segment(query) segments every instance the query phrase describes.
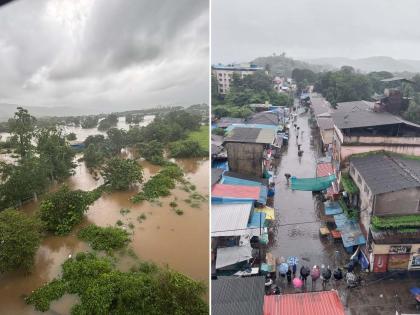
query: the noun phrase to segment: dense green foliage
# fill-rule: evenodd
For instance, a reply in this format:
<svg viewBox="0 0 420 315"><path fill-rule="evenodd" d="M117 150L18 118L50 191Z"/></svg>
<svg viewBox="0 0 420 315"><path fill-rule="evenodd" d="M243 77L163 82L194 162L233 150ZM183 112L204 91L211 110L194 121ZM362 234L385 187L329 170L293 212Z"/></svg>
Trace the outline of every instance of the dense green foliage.
<svg viewBox="0 0 420 315"><path fill-rule="evenodd" d="M341 176L341 182L343 186L344 190L351 194L355 194L359 192L359 190L358 188L348 173L342 173Z"/></svg>
<svg viewBox="0 0 420 315"><path fill-rule="evenodd" d="M0 273L21 268L28 269L32 266L34 260L34 256L41 242L40 223L34 218L26 215L16 210L5 210L0 213Z"/></svg>
<svg viewBox="0 0 420 315"><path fill-rule="evenodd" d="M77 135L74 133L72 132L70 133L66 136L67 140L72 141L77 140Z"/></svg>
<svg viewBox="0 0 420 315"><path fill-rule="evenodd" d="M221 136L225 136L226 132L225 129L221 128L216 128L212 129L212 134ZM222 117L224 116L219 116Z"/></svg>
<svg viewBox="0 0 420 315"><path fill-rule="evenodd" d="M164 163L164 145L160 142L156 140L152 140L152 141L145 143L141 143L136 146L139 150L139 154L146 160L152 163L152 164L161 165Z"/></svg>
<svg viewBox="0 0 420 315"><path fill-rule="evenodd" d="M132 315L143 314L158 315L162 314L173 315L201 315L208 314L208 307L202 299L205 289L204 285L189 278L177 272L167 269L162 269L150 263L143 263L129 272L119 272L107 258L102 258L86 253L78 253L76 258L67 260L63 265L63 271L61 279L56 279L33 292L26 300L27 304L32 304L38 310L45 311L49 309L50 303L66 293L75 294L80 297L80 304L75 305L71 311L71 315L82 314L117 314Z"/></svg>
<svg viewBox="0 0 420 315"><path fill-rule="evenodd" d="M27 158L21 160L17 165L0 162L0 209L2 209L19 205L24 201L33 198L35 194L40 194L45 191L49 183L47 169L44 162L40 158L35 157Z"/></svg>
<svg viewBox="0 0 420 315"><path fill-rule="evenodd" d="M83 159L85 163L88 168L92 168L101 166L104 160L105 156L104 152L100 149L100 147L92 143L84 150L84 154Z"/></svg>
<svg viewBox="0 0 420 315"><path fill-rule="evenodd" d="M101 173L104 179L106 186L113 190L127 190L132 185L137 183L141 183L143 178L143 173L142 168L136 161L129 159L123 159L115 157L106 161L106 162L102 169Z"/></svg>
<svg viewBox="0 0 420 315"><path fill-rule="evenodd" d="M86 116L81 122L81 127L84 129L88 129L95 128L97 126L99 118L96 116Z"/></svg>
<svg viewBox="0 0 420 315"><path fill-rule="evenodd" d="M34 136L36 120L35 117L31 116L27 110L21 107L16 108L19 110L15 113L14 118L9 119L8 124L12 137L16 142L17 153L23 158L28 157L30 154L32 147L31 141Z"/></svg>
<svg viewBox="0 0 420 315"><path fill-rule="evenodd" d="M175 188L176 181L181 181L183 178L183 172L177 165L173 164L168 164L157 174L152 177L145 183L141 192L132 197L132 200L135 204L144 200L152 201L162 196L166 196L170 195L170 190Z"/></svg>
<svg viewBox="0 0 420 315"><path fill-rule="evenodd" d="M71 171L76 165L72 162L75 154L67 142L62 132L54 127L55 128L47 128L38 130L36 134L37 142L36 152L38 153L42 161L44 161L47 168L47 172L51 180L61 180L71 175Z"/></svg>
<svg viewBox="0 0 420 315"><path fill-rule="evenodd" d="M420 229L420 215L405 215L403 216L397 216L383 217L373 216L371 222L373 228L378 230L387 229L400 229L413 228Z"/></svg>
<svg viewBox="0 0 420 315"><path fill-rule="evenodd" d="M53 232L58 235L64 235L69 233L74 226L81 222L84 214L87 210L89 206L101 196L101 190L97 189L92 191L70 190L68 186L64 185L57 191L49 194L41 203L39 211L39 216L45 227L49 231Z"/></svg>
<svg viewBox="0 0 420 315"><path fill-rule="evenodd" d="M117 125L118 121L118 116L115 114L110 114L105 118L100 121L98 126L98 130L102 131L106 131L110 129L112 127Z"/></svg>
<svg viewBox="0 0 420 315"><path fill-rule="evenodd" d="M78 236L81 239L88 242L94 250L99 250L110 251L123 248L125 246L130 242L130 234L125 230L121 228L108 226L109 227L101 227L94 225L90 225L83 228L79 231Z"/></svg>
<svg viewBox="0 0 420 315"><path fill-rule="evenodd" d="M181 140L172 143L169 145L169 149L171 157L177 158L198 157L203 157L208 156L208 151L203 149L202 148L199 142L191 140Z"/></svg>
<svg viewBox="0 0 420 315"><path fill-rule="evenodd" d="M354 219L359 220L359 212L357 209L353 208L349 208L346 203L345 203L343 199L339 199L338 203L339 201L340 206L345 214L346 214L349 219Z"/></svg>
<svg viewBox="0 0 420 315"><path fill-rule="evenodd" d="M353 68L345 66L338 71L332 72L332 71L320 74L315 86L316 91L319 92L334 106L339 102L344 102L369 99L373 93L373 89L368 77L363 74L355 72Z"/></svg>

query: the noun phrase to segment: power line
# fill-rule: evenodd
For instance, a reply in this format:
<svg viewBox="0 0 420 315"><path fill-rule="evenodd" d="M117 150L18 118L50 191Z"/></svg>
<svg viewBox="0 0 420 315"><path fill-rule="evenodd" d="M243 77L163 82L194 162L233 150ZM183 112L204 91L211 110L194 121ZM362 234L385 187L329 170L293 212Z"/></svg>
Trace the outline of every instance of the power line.
<svg viewBox="0 0 420 315"><path fill-rule="evenodd" d="M274 225L276 227L288 226L293 225L299 225L308 224L319 223L319 221L307 221L303 222L289 223ZM252 227L237 229L226 230L212 231L212 233L226 232L246 230L254 229L258 229L261 227L257 226L259 227Z"/></svg>

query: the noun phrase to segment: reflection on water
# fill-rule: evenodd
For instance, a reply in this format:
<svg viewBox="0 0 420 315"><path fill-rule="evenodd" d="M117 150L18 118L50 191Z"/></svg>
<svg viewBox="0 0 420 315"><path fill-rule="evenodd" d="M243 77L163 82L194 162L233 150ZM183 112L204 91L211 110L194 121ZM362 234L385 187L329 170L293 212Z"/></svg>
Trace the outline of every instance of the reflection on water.
<svg viewBox="0 0 420 315"><path fill-rule="evenodd" d="M170 196L160 199L161 205L144 202L136 205L130 202L130 197L136 193L136 189L126 192L117 192L104 195L91 206L81 225L75 228L70 235L64 237L54 236L49 236L44 239L36 255L35 265L31 274L26 275L16 272L0 276L0 314L68 314L70 307L76 302L77 297L68 295L51 305L51 312L43 313L35 312L32 307L24 304L23 297L38 287L58 276L61 269L61 265L69 256L81 251L89 250L88 245L78 239L76 235L81 226L94 223L101 226L114 225L120 219L129 230L128 223L134 224L131 247L140 259L153 261L162 265L167 265L198 280L208 281L208 202L202 203L200 208L193 208L183 200L188 198L190 194L177 187ZM190 181L197 187L197 191L206 197L209 193L208 182L209 161L197 159L180 159L175 162L184 168ZM100 185L103 181L94 179L83 163L79 162L74 175L65 182L73 189L91 190ZM160 168L142 160L145 180L159 171ZM179 217L168 205L174 198L185 214ZM32 214L36 211L38 203L31 202L22 206L22 211ZM126 271L133 261L125 256L120 262L118 267ZM144 212L147 218L140 223L136 218ZM130 212L124 216L120 212L120 208L129 208Z"/></svg>

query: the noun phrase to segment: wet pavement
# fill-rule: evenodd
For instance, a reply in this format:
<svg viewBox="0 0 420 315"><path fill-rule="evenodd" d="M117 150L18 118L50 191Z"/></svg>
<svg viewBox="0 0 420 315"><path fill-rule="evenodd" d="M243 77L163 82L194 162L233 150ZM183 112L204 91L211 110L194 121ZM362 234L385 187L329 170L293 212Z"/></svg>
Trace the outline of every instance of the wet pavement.
<svg viewBox="0 0 420 315"><path fill-rule="evenodd" d="M303 264L309 267L316 265L329 265L332 270L337 265L341 267L348 262L349 256L344 250L341 241L337 241L327 238L322 238L319 233L319 228L324 225L320 218L318 202L312 192L302 191L292 191L288 185L284 174L288 173L297 177L315 177L316 160L322 156L319 135L310 129L308 122L309 113L298 115L296 124L300 127L298 133L291 124L288 146L282 147L282 154L275 171L276 192L274 202L276 217L272 241L267 249L276 257L296 256L299 258L298 271ZM391 273L382 275L363 273L364 284L356 288L348 289L343 281L329 283L326 290L337 289L348 314L357 315L395 314L396 310L411 314L416 314L414 299L410 296L409 288L413 286L420 286L420 273ZM322 290L321 280L317 281L313 287L310 279L306 286L305 291L318 291ZM292 286L284 281L279 281L283 293L294 293L295 291ZM302 157L298 157L298 150L297 143L301 144L301 148L304 152Z"/></svg>

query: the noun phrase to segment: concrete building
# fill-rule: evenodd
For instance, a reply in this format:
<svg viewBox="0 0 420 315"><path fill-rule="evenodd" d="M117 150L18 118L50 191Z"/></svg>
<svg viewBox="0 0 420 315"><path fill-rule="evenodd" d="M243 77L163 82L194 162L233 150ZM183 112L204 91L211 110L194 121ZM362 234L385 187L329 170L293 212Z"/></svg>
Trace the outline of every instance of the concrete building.
<svg viewBox="0 0 420 315"><path fill-rule="evenodd" d="M230 64L226 65L218 64L216 65L212 65L212 74L215 76L218 83L218 92L221 94L227 94L230 88L230 85L233 79L233 74L238 74L242 78L247 75L252 74L259 70L263 70L263 68L252 64Z"/></svg>
<svg viewBox="0 0 420 315"><path fill-rule="evenodd" d="M368 241L367 243L372 271L381 272L396 269L411 269L420 268L420 232L419 228L408 229L414 222L410 222L400 228L389 223L385 229L378 225L377 221L386 222L396 217L412 221L420 215L420 160L381 151L361 156L354 156L349 159L349 174L359 189L360 219L361 226Z"/></svg>
<svg viewBox="0 0 420 315"><path fill-rule="evenodd" d="M330 114L334 123L333 148L333 160L336 170L348 168L348 157L355 154L381 150L389 151L402 154L420 156L420 125L415 124L407 121L398 116L386 112L380 111L375 107L375 103L364 101L357 101L353 102L338 103L338 108Z"/></svg>

